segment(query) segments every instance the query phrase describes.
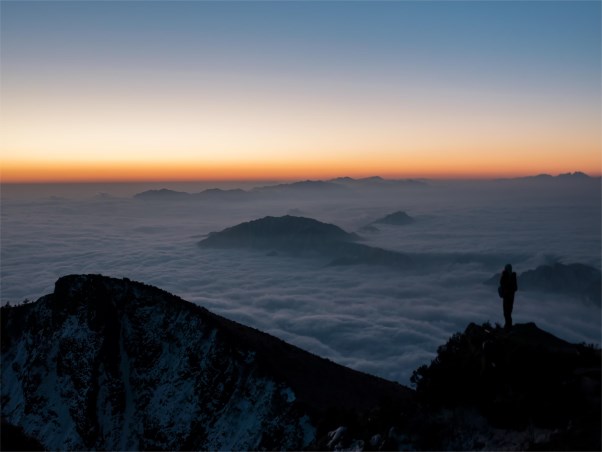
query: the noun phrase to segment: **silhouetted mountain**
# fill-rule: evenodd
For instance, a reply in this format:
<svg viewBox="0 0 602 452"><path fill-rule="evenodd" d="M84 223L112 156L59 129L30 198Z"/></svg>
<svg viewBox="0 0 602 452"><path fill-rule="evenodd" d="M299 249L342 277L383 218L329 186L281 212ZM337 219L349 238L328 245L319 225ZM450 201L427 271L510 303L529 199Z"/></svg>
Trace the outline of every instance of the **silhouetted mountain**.
<svg viewBox="0 0 602 452"><path fill-rule="evenodd" d="M519 290L524 291L537 291L551 293L569 294L580 297L587 301L600 307L602 296L602 280L601 271L593 267L583 264L576 263L570 264L555 263L550 265L542 265L532 270L528 270L518 275ZM499 283L500 274L496 274L485 282L490 285L495 285Z"/></svg>
<svg viewBox="0 0 602 452"><path fill-rule="evenodd" d="M570 344L529 324L518 324L507 332L498 327L469 325L463 334L454 334L430 365L418 368L412 377L418 391L332 363L261 332L226 319L157 288L135 282L96 275L70 275L57 280L54 292L33 303L1 308L2 336L2 450L25 448L57 450L101 449L106 450L299 450L304 448L323 450L459 450L481 449L492 450L600 450L600 349L589 346Z"/></svg>
<svg viewBox="0 0 602 452"><path fill-rule="evenodd" d="M356 179L349 177L341 177L328 181L351 188L383 189L405 187L417 187L426 185L425 180L411 179L385 179L379 176L373 176L364 178Z"/></svg>
<svg viewBox="0 0 602 452"><path fill-rule="evenodd" d="M527 176L515 178L511 178L499 179L497 180L504 181L515 181L538 182L572 182L595 181L600 181L600 177L594 177L590 176L585 173L578 171L570 173L563 173L556 175L556 176L544 173L532 176Z"/></svg>
<svg viewBox="0 0 602 452"><path fill-rule="evenodd" d="M590 179L592 178L588 175L582 172L578 171L571 173L562 173L557 176L558 178L563 179L582 179L580 180L586 179Z"/></svg>
<svg viewBox="0 0 602 452"><path fill-rule="evenodd" d="M366 177L357 179L349 177L341 177L330 180L332 182L341 184L362 185L376 185L388 182L380 176L372 176L370 177Z"/></svg>
<svg viewBox="0 0 602 452"><path fill-rule="evenodd" d="M305 198L321 194L336 197L352 196L357 192L375 193L382 190L418 187L427 186L427 179L385 179L379 176L373 176L364 178L355 179L350 177L340 177L326 181L318 180L309 180L256 187L248 191L240 189L225 190L216 188L208 189L198 193L191 193L171 190L166 188L149 190L134 195L136 199L153 200L168 200L201 199L232 200L261 199L266 196L275 197L289 196L293 198ZM532 182L541 182L545 187L547 183L565 182L574 183L579 187L582 183L601 182L602 178L590 176L582 172L563 173L556 176L545 174L515 178L498 179L497 182L523 182L528 184Z"/></svg>
<svg viewBox="0 0 602 452"><path fill-rule="evenodd" d="M286 215L281 217L274 217L270 216L247 222L212 233L199 244L204 247L233 248L243 247L258 248L280 248L306 250L313 250L341 242L352 242L358 240L358 236L346 232L337 226L325 223L309 218Z"/></svg>
<svg viewBox="0 0 602 452"><path fill-rule="evenodd" d="M395 410L410 409L412 391L400 385L343 367L299 349L269 335L228 320L161 290L140 283L94 275L73 275L58 279L54 292L30 304L2 309L2 420L52 450L102 449L107 450L237 450L320 448L318 439L341 422L354 422L363 428L369 427L367 419L386 406Z"/></svg>
<svg viewBox="0 0 602 452"><path fill-rule="evenodd" d="M198 193L193 193L170 190L165 188L148 190L134 195L137 199L162 201L169 200L217 200L232 201L252 199L261 199L266 196L273 197L289 196L295 198L302 198L319 194L344 197L353 194L352 188L363 189L371 191L386 188L394 188L404 186L418 186L425 185L424 181L411 179L389 180L376 176L360 179L355 179L347 177L342 177L328 181L316 180L309 180L256 187L248 191L240 189L230 189L226 190L217 188L206 189Z"/></svg>
<svg viewBox="0 0 602 452"><path fill-rule="evenodd" d="M241 189L229 189L227 190L216 188L207 189L197 193L192 193L176 191L163 188L158 190L148 190L134 195L136 199L165 201L180 200L222 200L226 201L247 199L250 195L250 193Z"/></svg>
<svg viewBox="0 0 602 452"><path fill-rule="evenodd" d="M345 193L346 191L345 187L335 183L316 180L308 180L282 184L263 186L254 188L252 191L262 193L282 193L297 194L321 192L334 193Z"/></svg>
<svg viewBox="0 0 602 452"><path fill-rule="evenodd" d="M248 199L251 195L250 193L244 190L240 189L227 189L227 190L216 188L207 189L198 193L193 195L196 199L217 200L226 200L230 201L235 200L241 200Z"/></svg>
<svg viewBox="0 0 602 452"><path fill-rule="evenodd" d="M135 198L145 200L173 200L190 199L190 193L171 190L163 188L156 190L148 190L134 195Z"/></svg>
<svg viewBox="0 0 602 452"><path fill-rule="evenodd" d="M372 224L377 224L398 225L405 225L414 223L415 219L410 216L405 212L401 211L398 211L387 215L372 222Z"/></svg>
<svg viewBox="0 0 602 452"><path fill-rule="evenodd" d="M404 254L356 243L359 238L356 234L348 233L337 226L325 223L310 218L290 216L280 217L266 217L237 225L211 234L198 245L204 248L248 248L265 250L274 254L280 252L300 256L322 256L330 259L332 265L374 264L381 265L405 265L410 262L410 258Z"/></svg>

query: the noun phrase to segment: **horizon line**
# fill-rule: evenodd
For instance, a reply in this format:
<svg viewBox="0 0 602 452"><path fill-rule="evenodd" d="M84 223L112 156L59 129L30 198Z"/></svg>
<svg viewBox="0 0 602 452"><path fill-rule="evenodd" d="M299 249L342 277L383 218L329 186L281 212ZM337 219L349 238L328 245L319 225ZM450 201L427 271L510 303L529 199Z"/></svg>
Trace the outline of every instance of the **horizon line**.
<svg viewBox="0 0 602 452"><path fill-rule="evenodd" d="M81 180L75 179L18 180L3 181L0 176L0 185L51 185L106 184L133 184L156 183L208 183L212 182L219 183L290 183L306 181L332 181L347 178L354 180L361 180L377 178L390 181L411 180L456 181L485 181L508 180L531 178L543 176L555 177L581 175L594 179L602 177L602 173L588 173L578 170L555 173L548 173L544 172L520 175L512 175L486 176L482 175L438 176L410 176L388 177L375 174L368 176L350 176L346 175L330 177L285 177L279 178L269 177L263 178L259 177L243 178L206 178L184 179L161 179L157 178L141 179L95 179Z"/></svg>

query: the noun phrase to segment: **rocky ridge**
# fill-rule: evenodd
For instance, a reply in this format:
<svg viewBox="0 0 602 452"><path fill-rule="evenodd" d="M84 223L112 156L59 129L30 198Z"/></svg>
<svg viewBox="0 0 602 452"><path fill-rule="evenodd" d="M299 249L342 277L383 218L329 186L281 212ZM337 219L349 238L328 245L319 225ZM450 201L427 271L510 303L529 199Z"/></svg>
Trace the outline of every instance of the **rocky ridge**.
<svg viewBox="0 0 602 452"><path fill-rule="evenodd" d="M6 423L18 426L49 449L175 450L188 449L219 450L296 449L316 447L324 418L341 417L350 419L377 408L383 400L398 406L409 401L411 391L398 384L348 369L292 346L276 338L228 320L161 290L139 283L94 275L72 275L57 280L54 292L30 304L2 309L2 418Z"/></svg>

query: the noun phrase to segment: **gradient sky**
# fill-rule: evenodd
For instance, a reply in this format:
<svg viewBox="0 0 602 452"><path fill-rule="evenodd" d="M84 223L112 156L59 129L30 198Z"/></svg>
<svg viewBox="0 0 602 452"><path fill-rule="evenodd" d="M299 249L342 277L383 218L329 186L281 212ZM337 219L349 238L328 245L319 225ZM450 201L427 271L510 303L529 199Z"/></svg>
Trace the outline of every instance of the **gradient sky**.
<svg viewBox="0 0 602 452"><path fill-rule="evenodd" d="M580 171L601 173L601 3L597 1L509 2L177 2L123 1L41 2L1 1L1 157L2 181L314 178L335 176L438 177L487 177Z"/></svg>

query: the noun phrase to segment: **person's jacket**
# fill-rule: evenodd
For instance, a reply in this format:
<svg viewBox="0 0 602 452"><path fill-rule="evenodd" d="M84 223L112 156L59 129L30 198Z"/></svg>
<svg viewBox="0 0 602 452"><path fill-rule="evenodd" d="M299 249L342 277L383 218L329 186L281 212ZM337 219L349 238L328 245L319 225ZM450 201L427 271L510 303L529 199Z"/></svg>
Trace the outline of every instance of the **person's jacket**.
<svg viewBox="0 0 602 452"><path fill-rule="evenodd" d="M517 280L517 276L515 272L509 273L507 271L503 271L500 280L501 293L504 298L514 296L514 294L518 289Z"/></svg>

